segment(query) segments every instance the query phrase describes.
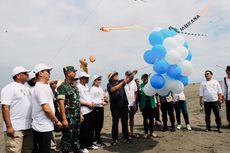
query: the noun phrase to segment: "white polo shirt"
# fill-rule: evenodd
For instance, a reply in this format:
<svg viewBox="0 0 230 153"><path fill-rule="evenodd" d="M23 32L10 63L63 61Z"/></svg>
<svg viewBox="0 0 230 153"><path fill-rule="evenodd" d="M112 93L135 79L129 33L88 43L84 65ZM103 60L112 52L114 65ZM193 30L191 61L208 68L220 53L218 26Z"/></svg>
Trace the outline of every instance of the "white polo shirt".
<svg viewBox="0 0 230 153"><path fill-rule="evenodd" d="M137 90L137 86L134 80L133 80L128 84L126 84L124 88L125 88L125 92L128 100L129 106L134 106L135 104L135 93Z"/></svg>
<svg viewBox="0 0 230 153"><path fill-rule="evenodd" d="M91 95L90 97L90 92L88 87L86 84L85 86L80 83L77 85L79 91L80 99L79 98L80 102L92 102ZM92 109L86 106L82 106L81 104L81 111L83 115L90 113L92 110Z"/></svg>
<svg viewBox="0 0 230 153"><path fill-rule="evenodd" d="M102 88L100 87L93 86L90 91L91 99L92 97L92 102L95 103L96 107L103 107L104 92Z"/></svg>
<svg viewBox="0 0 230 153"><path fill-rule="evenodd" d="M213 102L218 100L218 93L222 93L222 92L219 82L216 80L211 80L209 81L205 81L200 84L200 96L204 97L203 98L203 101L206 102Z"/></svg>
<svg viewBox="0 0 230 153"><path fill-rule="evenodd" d="M13 127L15 131L30 129L31 127L32 118L31 117L31 102L29 99L29 98L31 95L29 88L28 88L24 85L20 83L14 82L12 82L3 88L1 92L1 104L8 105L10 106L10 119ZM6 131L6 126L4 121L3 126L3 131Z"/></svg>
<svg viewBox="0 0 230 153"><path fill-rule="evenodd" d="M54 124L47 116L43 110L41 105L44 104L48 104L54 114L55 112L53 101L53 93L49 85L50 84L44 84L39 82L38 81L33 89L33 94L32 92L33 97L32 112L32 120L33 118L32 124L32 128L37 131L40 132L46 132L53 131L54 129Z"/></svg>

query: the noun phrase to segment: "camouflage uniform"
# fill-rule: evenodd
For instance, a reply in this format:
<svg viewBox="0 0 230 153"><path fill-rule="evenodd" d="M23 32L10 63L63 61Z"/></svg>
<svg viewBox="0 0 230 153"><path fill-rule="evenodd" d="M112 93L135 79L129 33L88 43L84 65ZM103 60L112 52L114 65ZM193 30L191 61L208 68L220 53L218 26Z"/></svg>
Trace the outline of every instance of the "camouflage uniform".
<svg viewBox="0 0 230 153"><path fill-rule="evenodd" d="M66 80L58 87L58 99L64 99L65 112L68 123L68 128L62 130L62 133L63 135L61 139L61 151L65 152L69 152L71 149L72 148L74 152L78 152L80 148L79 140L80 132L80 108L79 93L77 87L72 83L67 83Z"/></svg>

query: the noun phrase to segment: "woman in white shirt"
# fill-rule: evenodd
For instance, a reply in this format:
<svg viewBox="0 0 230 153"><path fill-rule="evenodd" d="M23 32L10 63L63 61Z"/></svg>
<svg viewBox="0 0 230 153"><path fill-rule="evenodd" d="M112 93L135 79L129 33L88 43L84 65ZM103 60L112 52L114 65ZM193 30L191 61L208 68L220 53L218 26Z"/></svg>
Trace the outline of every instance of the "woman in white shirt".
<svg viewBox="0 0 230 153"><path fill-rule="evenodd" d="M181 112L181 110L183 115L187 128L187 130L191 131L192 130L189 122L188 110L187 106L187 102L183 91L179 94L173 94L175 104L174 102L175 113L176 112L177 128L179 131L181 128L181 117L180 119Z"/></svg>
<svg viewBox="0 0 230 153"><path fill-rule="evenodd" d="M100 134L103 127L104 117L104 107L102 107L108 103L108 102L104 96L104 92L102 88L101 86L100 88L101 82L101 76L95 75L92 77L93 83L93 85L90 91L91 99L92 97L92 102L95 103L95 108L93 109L94 119L94 136L96 145L100 146L104 144L101 139L101 134Z"/></svg>

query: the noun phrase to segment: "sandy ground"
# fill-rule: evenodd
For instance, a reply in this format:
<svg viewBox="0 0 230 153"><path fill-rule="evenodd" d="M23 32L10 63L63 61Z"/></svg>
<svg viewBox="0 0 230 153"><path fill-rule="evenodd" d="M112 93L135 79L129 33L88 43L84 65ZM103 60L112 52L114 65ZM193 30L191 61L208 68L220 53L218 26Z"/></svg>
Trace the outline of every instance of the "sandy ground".
<svg viewBox="0 0 230 153"><path fill-rule="evenodd" d="M102 137L107 146L95 151L89 151L95 153L149 153L155 152L156 153L199 153L228 153L230 146L230 129L226 128L227 124L225 112L225 106L226 105L222 104L221 114L223 126L223 133L218 133L216 130L214 116L212 112L212 131L208 132L204 132L205 127L204 114L201 110L199 104L199 98L198 94L199 86L198 84L186 87L185 91L189 104L189 114L190 120L193 130L188 132L185 127L183 117L182 120L182 130L174 132L166 131L168 132L163 132L156 128L156 133L159 138L151 139L134 138L132 144L124 144L122 141L122 137L120 133L120 136L121 139L116 146L110 146L111 138L111 117L109 109L109 106L106 106L105 111L105 118L104 127L102 131ZM135 127L134 131L142 136L143 135L142 116L141 112L138 112L135 117ZM4 139L2 131L2 126L0 122L0 153L4 153ZM57 141L59 144L60 137L57 137ZM121 126L118 130L121 132Z"/></svg>

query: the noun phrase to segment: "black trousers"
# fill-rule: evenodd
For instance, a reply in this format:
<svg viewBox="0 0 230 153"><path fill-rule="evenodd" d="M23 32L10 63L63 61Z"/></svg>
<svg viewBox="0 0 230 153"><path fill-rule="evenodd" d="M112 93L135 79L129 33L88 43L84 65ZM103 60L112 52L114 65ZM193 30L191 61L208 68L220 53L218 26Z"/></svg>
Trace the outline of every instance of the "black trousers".
<svg viewBox="0 0 230 153"><path fill-rule="evenodd" d="M174 104L176 113L177 124L181 124L181 116L180 118L181 114L181 110L186 124L186 125L189 124L189 119L187 105L187 101L181 100L178 101L174 103L176 104Z"/></svg>
<svg viewBox="0 0 230 153"><path fill-rule="evenodd" d="M167 115L168 115L170 119L171 125L173 127L175 126L175 122L174 111L174 104L171 102L162 102L161 105L162 116L162 120L165 128L166 126L167 128L167 120L168 122Z"/></svg>
<svg viewBox="0 0 230 153"><path fill-rule="evenodd" d="M118 138L118 128L119 120L121 117L122 130L123 138L125 139L129 139L128 134L128 106L126 106L121 108L115 109L111 109L112 119L112 137L113 141L117 140Z"/></svg>
<svg viewBox="0 0 230 153"><path fill-rule="evenodd" d="M210 118L211 114L211 110L213 110L215 116L215 120L216 122L217 128L220 128L221 126L221 119L219 109L218 101L214 101L216 102L204 102L205 113L205 117L206 127L209 128L210 128L211 120Z"/></svg>
<svg viewBox="0 0 230 153"><path fill-rule="evenodd" d="M93 111L91 111L90 113L83 115L84 119L85 120L81 123L80 132L80 147L83 149L88 147L92 145L93 143L93 134L94 126L93 122L94 120Z"/></svg>
<svg viewBox="0 0 230 153"><path fill-rule="evenodd" d="M145 134L148 134L148 129L150 132L150 134L152 134L154 129L153 130L154 116L154 109L152 108L150 103L148 103L148 105L147 103L142 111L143 118L143 122ZM149 119L149 124L148 122Z"/></svg>
<svg viewBox="0 0 230 153"><path fill-rule="evenodd" d="M100 143L101 141L101 131L103 127L104 119L104 108L102 107L95 107L93 111L94 119L94 137L96 141Z"/></svg>
<svg viewBox="0 0 230 153"><path fill-rule="evenodd" d="M226 114L227 120L230 124L230 100L226 100Z"/></svg>
<svg viewBox="0 0 230 153"><path fill-rule="evenodd" d="M46 132L37 132L39 131L32 130L33 132L33 148L32 153L50 153L50 147L52 135L52 131Z"/></svg>

